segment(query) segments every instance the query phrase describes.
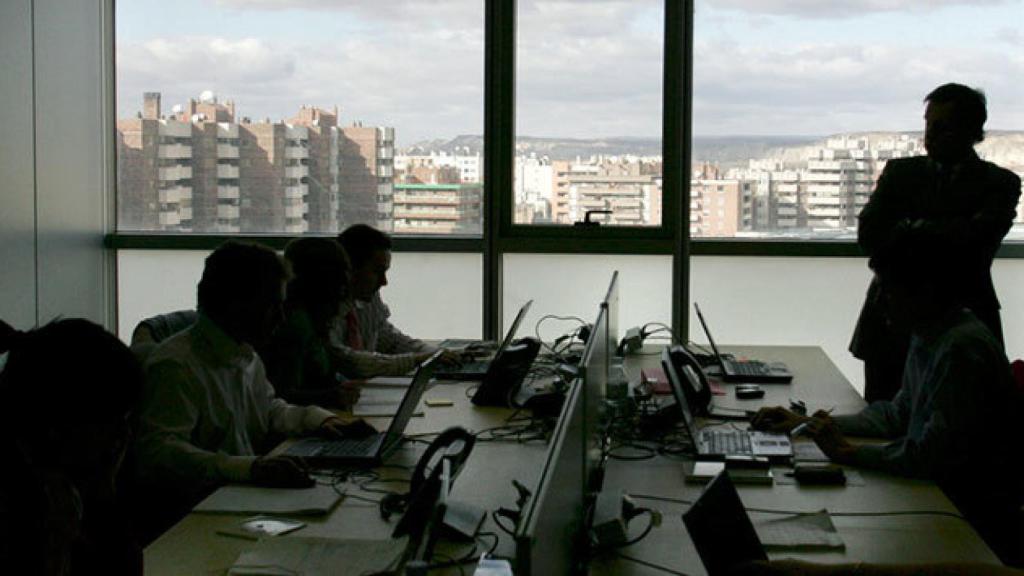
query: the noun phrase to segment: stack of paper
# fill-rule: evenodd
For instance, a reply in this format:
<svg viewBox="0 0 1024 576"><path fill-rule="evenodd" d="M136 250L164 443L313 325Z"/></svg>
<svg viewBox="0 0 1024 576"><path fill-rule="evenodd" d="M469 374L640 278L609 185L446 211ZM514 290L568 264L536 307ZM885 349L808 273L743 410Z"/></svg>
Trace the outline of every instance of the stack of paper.
<svg viewBox="0 0 1024 576"><path fill-rule="evenodd" d="M344 488L320 485L302 489L269 488L245 485L228 485L220 488L201 502L194 508L194 512L253 514L285 514L322 515L328 513L343 498Z"/></svg>
<svg viewBox="0 0 1024 576"><path fill-rule="evenodd" d="M845 545L838 533L827 511L823 510L813 514L801 514L763 521L754 522L755 529L762 544L765 548L788 549L844 549Z"/></svg>
<svg viewBox="0 0 1024 576"><path fill-rule="evenodd" d="M229 576L290 576L301 574L305 576L326 575L336 576L378 574L396 568L407 543L407 539L384 540L380 541L331 539L327 538L280 537L261 540L250 548L242 552L228 572Z"/></svg>

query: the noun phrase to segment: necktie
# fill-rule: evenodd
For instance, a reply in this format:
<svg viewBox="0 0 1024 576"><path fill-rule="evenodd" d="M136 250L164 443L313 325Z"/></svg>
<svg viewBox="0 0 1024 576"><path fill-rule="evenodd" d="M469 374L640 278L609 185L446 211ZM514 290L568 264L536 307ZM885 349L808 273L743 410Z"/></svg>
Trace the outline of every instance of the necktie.
<svg viewBox="0 0 1024 576"><path fill-rule="evenodd" d="M346 318L346 345L355 350L362 350L364 347L361 335L358 318L354 309L348 311Z"/></svg>

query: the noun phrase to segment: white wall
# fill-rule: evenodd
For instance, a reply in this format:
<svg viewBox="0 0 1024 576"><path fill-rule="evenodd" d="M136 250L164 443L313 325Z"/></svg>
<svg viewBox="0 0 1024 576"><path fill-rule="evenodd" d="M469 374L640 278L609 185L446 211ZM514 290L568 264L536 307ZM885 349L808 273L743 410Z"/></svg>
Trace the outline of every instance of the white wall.
<svg viewBox="0 0 1024 576"><path fill-rule="evenodd" d="M103 237L112 227L112 131L113 97L110 70L112 43L108 43L111 18L109 0L7 0L0 4L0 58L5 79L0 85L0 119L5 131L0 146L0 279L0 317L23 329L59 316L84 317L113 328L112 256L103 249Z"/></svg>

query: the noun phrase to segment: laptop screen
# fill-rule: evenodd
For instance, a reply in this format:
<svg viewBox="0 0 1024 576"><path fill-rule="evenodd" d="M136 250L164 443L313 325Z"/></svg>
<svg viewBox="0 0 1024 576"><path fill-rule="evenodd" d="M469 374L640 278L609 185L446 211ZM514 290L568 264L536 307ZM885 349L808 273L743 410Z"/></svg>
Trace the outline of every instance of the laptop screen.
<svg viewBox="0 0 1024 576"><path fill-rule="evenodd" d="M694 301L694 307L699 321L707 337L709 344L711 347L714 354L720 363L722 361L720 353L710 332L698 304Z"/></svg>
<svg viewBox="0 0 1024 576"><path fill-rule="evenodd" d="M709 576L720 576L731 574L736 567L749 562L768 559L762 545L734 486L727 473L723 471L710 482L690 509L683 514L683 521Z"/></svg>
<svg viewBox="0 0 1024 576"><path fill-rule="evenodd" d="M496 352L495 357L496 358L501 355L504 351L511 343L517 331L519 326L526 315L532 304L532 300L529 300L522 306Z"/></svg>
<svg viewBox="0 0 1024 576"><path fill-rule="evenodd" d="M700 389L700 381L696 374L692 373L692 368L688 366L682 366L679 371L668 356L668 349L665 350L662 362L663 369L668 377L671 389L681 413L685 429L696 449L697 437L696 425L687 399L682 378L687 378L692 380L688 383L696 389Z"/></svg>
<svg viewBox="0 0 1024 576"><path fill-rule="evenodd" d="M407 392L404 396L398 409L388 428L382 447L386 448L395 442L401 441L406 427L413 414L426 387L433 376L437 359L444 351L440 350L419 365Z"/></svg>

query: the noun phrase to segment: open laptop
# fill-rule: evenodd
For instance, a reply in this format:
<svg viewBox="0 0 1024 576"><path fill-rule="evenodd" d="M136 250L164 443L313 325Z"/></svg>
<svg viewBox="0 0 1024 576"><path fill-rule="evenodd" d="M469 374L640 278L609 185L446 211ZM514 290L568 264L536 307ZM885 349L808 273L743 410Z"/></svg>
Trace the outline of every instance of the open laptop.
<svg viewBox="0 0 1024 576"><path fill-rule="evenodd" d="M378 465L400 445L405 429L434 373L436 361L442 352L439 351L420 364L400 405L387 430L364 438L354 439L339 439L305 438L295 443L284 451L283 455L301 457L314 467L334 468L339 467L370 467Z"/></svg>
<svg viewBox="0 0 1024 576"><path fill-rule="evenodd" d="M436 377L440 379L463 380L481 380L485 377L492 362L496 361L509 346L513 340L520 325L532 304L531 299L522 306L497 350L492 359L465 362L456 367L444 367L437 370Z"/></svg>
<svg viewBox="0 0 1024 576"><path fill-rule="evenodd" d="M764 561L768 559L760 540L728 474L724 470L710 481L696 501L683 515L683 522L709 576L723 576L732 573L738 566L755 561Z"/></svg>
<svg viewBox="0 0 1024 576"><path fill-rule="evenodd" d="M710 332L707 324L698 304L695 301L694 306L697 316L714 354L722 369L722 379L726 382L765 383L788 383L792 381L793 375L785 365L779 362L768 363L756 360L736 360L732 355L720 353Z"/></svg>
<svg viewBox="0 0 1024 576"><path fill-rule="evenodd" d="M704 429L697 428L686 390L686 386L698 391L701 386L700 377L692 366L686 365L676 368L669 362L666 367L669 383L682 416L684 427L694 444L698 456L725 456L729 455L760 456L776 459L792 457L793 452L792 443L786 434L755 431L745 431L726 428ZM689 382L682 382L685 377Z"/></svg>

